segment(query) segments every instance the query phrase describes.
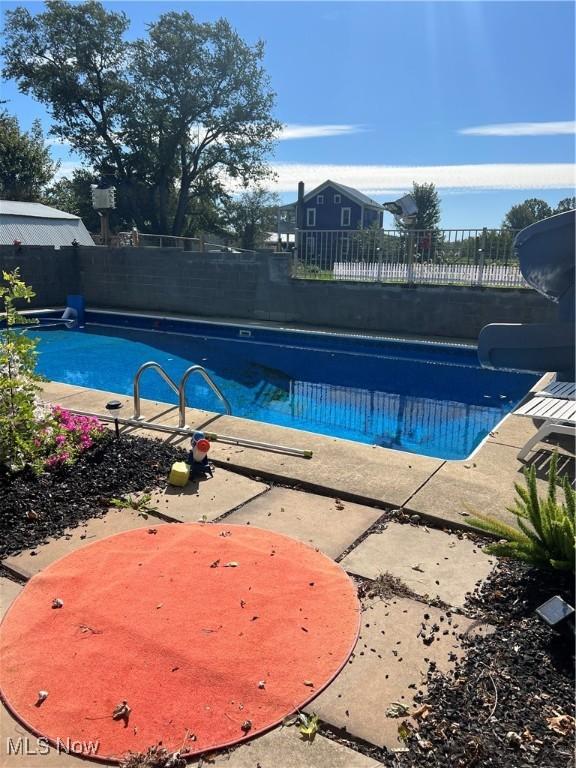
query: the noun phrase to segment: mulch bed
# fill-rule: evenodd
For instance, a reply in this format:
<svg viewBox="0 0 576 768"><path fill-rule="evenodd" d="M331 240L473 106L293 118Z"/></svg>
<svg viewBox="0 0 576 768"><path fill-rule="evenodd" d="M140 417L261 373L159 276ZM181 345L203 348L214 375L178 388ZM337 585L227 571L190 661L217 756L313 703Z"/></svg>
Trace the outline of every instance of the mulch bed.
<svg viewBox="0 0 576 768"><path fill-rule="evenodd" d="M469 598L464 613L495 626L494 634L467 639L468 652L448 677L430 668L427 693L418 700L431 708L417 731L406 737L407 752L391 753L323 724L319 732L380 761L383 765L404 768L439 766L450 768L520 768L537 765L543 768L569 768L575 765L573 745L575 739L562 715L574 716L574 638L557 634L535 617L533 609L556 593L574 605L573 577L555 572L535 571L514 561L502 561L478 591ZM0 475L0 558L39 544L88 518L105 514L111 498L153 489L165 480L172 462L185 457L185 451L158 441L124 435L119 441L108 435L99 447L86 453L75 466L37 478L27 471L15 476ZM360 597L375 593L385 598L406 588L390 579L377 585L358 580ZM380 524L395 515L383 515Z"/></svg>
<svg viewBox="0 0 576 768"><path fill-rule="evenodd" d="M574 635L554 632L534 615L534 609L554 594L558 594L574 605L574 584L572 575L549 571L535 571L520 563L502 560L478 591L470 597L463 612L495 627L494 634L466 639L467 653L449 676L442 675L430 667L426 694L414 699L430 706L429 714L407 738L406 751L392 754L386 750L355 740L345 733L326 726L321 727L321 733L395 768L418 768L422 766L445 766L449 768L522 768L527 765L545 768L570 768L575 765L573 731L568 720L559 719L562 715L575 716L574 691ZM367 588L361 584L360 593Z"/></svg>
<svg viewBox="0 0 576 768"><path fill-rule="evenodd" d="M107 433L98 445L81 456L74 466L69 466L37 476L27 469L15 475L0 474L0 559L42 543L49 537L56 536L90 518L103 515L110 505L110 499L142 491L150 490L166 479L172 462L185 458L185 451L155 440L125 435L119 441Z"/></svg>

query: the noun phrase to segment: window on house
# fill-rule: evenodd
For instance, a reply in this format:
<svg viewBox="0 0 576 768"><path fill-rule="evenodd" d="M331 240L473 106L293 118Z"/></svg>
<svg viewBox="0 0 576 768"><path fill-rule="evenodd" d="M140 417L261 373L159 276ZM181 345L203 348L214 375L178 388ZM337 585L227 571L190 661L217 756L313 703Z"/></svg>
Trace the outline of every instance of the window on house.
<svg viewBox="0 0 576 768"><path fill-rule="evenodd" d="M342 239L341 246L341 253L342 257L347 257L349 254L350 247L349 238L346 234Z"/></svg>
<svg viewBox="0 0 576 768"><path fill-rule="evenodd" d="M307 211L307 218L306 222L307 226L315 226L316 224L316 209L314 208L308 208Z"/></svg>
<svg viewBox="0 0 576 768"><path fill-rule="evenodd" d="M341 201L341 195L339 194L335 194L334 197L334 202L335 204L339 204Z"/></svg>
<svg viewBox="0 0 576 768"><path fill-rule="evenodd" d="M348 207L343 207L341 210L341 226L350 226L351 216L351 209Z"/></svg>
<svg viewBox="0 0 576 768"><path fill-rule="evenodd" d="M324 195L318 195L317 198L317 204L320 205L324 203Z"/></svg>

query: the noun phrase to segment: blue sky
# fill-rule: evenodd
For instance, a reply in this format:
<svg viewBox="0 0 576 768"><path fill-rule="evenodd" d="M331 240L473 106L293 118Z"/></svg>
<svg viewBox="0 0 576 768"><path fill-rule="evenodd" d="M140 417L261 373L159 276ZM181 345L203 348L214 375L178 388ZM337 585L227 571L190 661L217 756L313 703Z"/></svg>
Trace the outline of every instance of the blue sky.
<svg viewBox="0 0 576 768"><path fill-rule="evenodd" d="M575 119L575 14L572 2L246 2L105 2L108 9L124 10L131 20L130 37L144 35L147 24L167 10L188 10L203 22L225 16L249 43L262 38L266 44L265 65L277 96L276 115L287 127L271 161L279 175L274 187L285 201L294 199L298 180L304 180L308 191L328 177L360 189L380 201L393 199L411 188L412 180L435 182L441 195L443 227L498 227L510 206L532 196L553 203L574 193ZM25 129L39 116L47 129L50 123L46 110L29 97L19 94L14 83L3 83L2 95ZM63 160L63 172L80 161L56 144L53 155ZM43 3L2 3L2 11L22 5L41 12Z"/></svg>

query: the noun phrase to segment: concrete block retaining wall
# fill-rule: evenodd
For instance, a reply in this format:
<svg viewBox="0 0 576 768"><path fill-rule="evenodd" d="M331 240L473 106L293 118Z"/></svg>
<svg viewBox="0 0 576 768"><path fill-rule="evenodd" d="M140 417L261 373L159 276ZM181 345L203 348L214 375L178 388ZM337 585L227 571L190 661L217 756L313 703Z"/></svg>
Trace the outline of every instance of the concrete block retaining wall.
<svg viewBox="0 0 576 768"><path fill-rule="evenodd" d="M223 316L248 320L272 320L347 329L474 339L484 325L494 322L530 323L552 321L556 315L556 306L532 290L475 288L448 286L405 286L355 282L291 279L290 274L290 256L285 254L251 253L236 254L191 252L175 249L83 247L59 249L24 246L19 254L9 245L0 248L0 268L7 270L20 265L22 275L38 293L33 306L63 305L67 293L82 292L91 307L163 312L210 317Z"/></svg>

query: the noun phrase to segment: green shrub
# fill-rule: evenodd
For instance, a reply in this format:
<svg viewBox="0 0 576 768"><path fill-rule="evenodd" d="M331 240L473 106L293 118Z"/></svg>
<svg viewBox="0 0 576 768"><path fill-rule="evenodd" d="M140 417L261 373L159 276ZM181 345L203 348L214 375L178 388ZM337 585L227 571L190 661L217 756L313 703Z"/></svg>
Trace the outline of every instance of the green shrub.
<svg viewBox="0 0 576 768"><path fill-rule="evenodd" d="M29 466L37 473L57 469L67 464L73 464L81 454L102 438L106 430L95 417L75 415L59 406L47 407L39 397L39 382L44 379L36 373L37 339L30 337L26 332L28 326L39 321L22 315L16 309L15 305L18 300L29 301L36 294L21 279L17 268L12 273L2 272L3 282L0 286L0 305L4 308L0 315L0 464L13 472Z"/></svg>
<svg viewBox="0 0 576 768"><path fill-rule="evenodd" d="M0 313L0 329L0 463L13 470L21 468L34 459L37 449L34 441L37 434L37 424L46 416L37 394L39 390L38 381L42 378L35 373L36 357L36 341L24 332L26 326L37 322L18 313L14 304L19 300L28 301L35 295L32 289L21 280L18 268L10 273L2 272L4 285L0 285L0 306L3 305L3 313Z"/></svg>
<svg viewBox="0 0 576 768"><path fill-rule="evenodd" d="M502 540L486 547L484 551L490 554L519 559L538 567L544 567L562 570L574 571L575 545L575 519L576 493L571 486L567 475L559 485L557 470L558 455L553 453L549 470L547 495L544 499L538 496L536 485L536 475L534 466L524 472L527 487L515 484L517 496L513 507L507 509L516 516L518 528L506 524L494 518L481 514L474 510L474 516L470 518L470 522L480 529L499 536ZM564 498L560 502L557 497L560 489Z"/></svg>

